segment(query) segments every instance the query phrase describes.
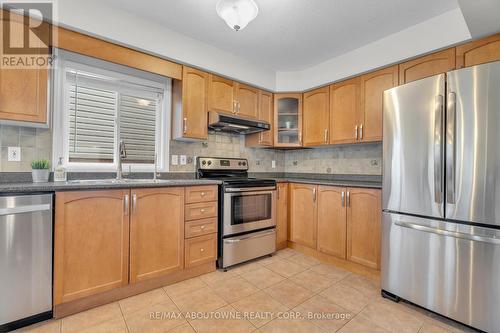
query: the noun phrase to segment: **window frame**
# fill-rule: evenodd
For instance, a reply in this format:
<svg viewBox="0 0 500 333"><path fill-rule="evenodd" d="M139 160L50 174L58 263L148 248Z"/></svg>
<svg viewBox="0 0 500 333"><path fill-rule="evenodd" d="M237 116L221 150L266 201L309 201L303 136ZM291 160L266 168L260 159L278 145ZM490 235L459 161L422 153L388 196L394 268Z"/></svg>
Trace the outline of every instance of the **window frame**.
<svg viewBox="0 0 500 333"><path fill-rule="evenodd" d="M68 172L116 172L118 165L117 161L118 151L120 114L116 113L115 119L113 163L69 162L69 108L65 108L69 103L69 90L66 81L67 68L89 72L100 76L109 77L135 85L150 87L162 91L163 97L159 103L159 109L156 115L155 148L157 156L157 171L162 172L169 172L169 156L172 96L172 84L171 79L124 66L58 49L55 50L56 58L55 65L52 70L54 91L53 98L54 111L53 124L53 143L52 160L54 168L58 163L59 157L63 157L63 165ZM122 166L124 172L154 172L155 168L154 164L130 163L124 162Z"/></svg>

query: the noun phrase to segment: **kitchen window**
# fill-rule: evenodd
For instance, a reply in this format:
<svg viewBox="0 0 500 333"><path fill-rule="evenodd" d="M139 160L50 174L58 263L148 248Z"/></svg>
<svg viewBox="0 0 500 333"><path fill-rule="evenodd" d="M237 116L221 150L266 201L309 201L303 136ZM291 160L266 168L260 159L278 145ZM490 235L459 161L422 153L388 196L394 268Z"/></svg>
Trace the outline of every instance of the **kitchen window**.
<svg viewBox="0 0 500 333"><path fill-rule="evenodd" d="M55 166L61 156L68 171L115 171L117 167L119 141L124 141L127 156L122 159L123 171L153 171L155 160L159 171L168 171L168 150L171 86L170 79L96 59L58 50L57 61L54 72L54 99L55 105L53 162Z"/></svg>

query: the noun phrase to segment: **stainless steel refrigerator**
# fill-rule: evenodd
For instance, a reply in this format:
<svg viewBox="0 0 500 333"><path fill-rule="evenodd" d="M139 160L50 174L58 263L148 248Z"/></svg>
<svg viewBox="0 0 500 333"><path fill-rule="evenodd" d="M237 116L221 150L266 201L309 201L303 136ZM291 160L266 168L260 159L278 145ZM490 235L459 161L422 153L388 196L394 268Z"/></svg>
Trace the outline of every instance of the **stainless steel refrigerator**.
<svg viewBox="0 0 500 333"><path fill-rule="evenodd" d="M386 296L401 298L465 324L489 332L500 332L500 66L500 62L493 62L419 80L385 91L384 95L383 144L383 202L381 284Z"/></svg>

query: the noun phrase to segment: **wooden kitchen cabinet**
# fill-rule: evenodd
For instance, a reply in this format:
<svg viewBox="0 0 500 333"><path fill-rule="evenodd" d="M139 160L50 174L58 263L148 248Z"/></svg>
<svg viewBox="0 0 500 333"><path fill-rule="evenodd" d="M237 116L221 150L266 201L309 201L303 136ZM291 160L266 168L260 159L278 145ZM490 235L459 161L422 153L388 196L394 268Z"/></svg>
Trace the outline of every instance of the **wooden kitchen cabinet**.
<svg viewBox="0 0 500 333"><path fill-rule="evenodd" d="M359 125L358 130L359 141L365 142L378 141L382 141L383 97L383 92L398 85L398 66L396 65L373 72L361 76L361 104L362 120Z"/></svg>
<svg viewBox="0 0 500 333"><path fill-rule="evenodd" d="M129 190L121 190L56 192L54 244L54 304L56 305L117 288L128 284L129 262Z"/></svg>
<svg viewBox="0 0 500 333"><path fill-rule="evenodd" d="M198 203L186 204L185 209L185 220L188 221L199 219L208 218L217 216L217 208L218 206L216 201L211 202L204 202Z"/></svg>
<svg viewBox="0 0 500 333"><path fill-rule="evenodd" d="M317 185L299 184L291 183L289 190L289 202L290 240L299 244L312 248L316 248L317 226Z"/></svg>
<svg viewBox="0 0 500 333"><path fill-rule="evenodd" d="M274 120L273 107L273 94L269 92L264 91L260 91L259 106L258 119L267 122L271 125L271 129L267 131L246 135L245 139L246 141L246 146L253 147L263 146L264 147L273 147L273 135L274 131L273 124Z"/></svg>
<svg viewBox="0 0 500 333"><path fill-rule="evenodd" d="M207 186L203 186L187 187L185 190L185 200L187 204L200 202L217 201L218 199L218 187L213 185L209 185Z"/></svg>
<svg viewBox="0 0 500 333"><path fill-rule="evenodd" d="M287 247L288 233L288 183L278 183L277 186L276 217L276 230L277 236L276 245L277 249L282 249Z"/></svg>
<svg viewBox="0 0 500 333"><path fill-rule="evenodd" d="M318 251L344 259L346 259L346 223L347 209L345 203L346 193L346 189L341 187L325 186L318 186L318 199L317 246Z"/></svg>
<svg viewBox="0 0 500 333"><path fill-rule="evenodd" d="M224 113L230 113L232 114L236 112L235 103L236 99L235 94L236 89L235 88L236 83L237 82L211 74L209 76L209 86L208 107L209 111L219 112Z"/></svg>
<svg viewBox="0 0 500 333"><path fill-rule="evenodd" d="M354 262L376 269L380 269L381 235L381 191L376 189L351 188L347 188L346 204L347 206L347 259Z"/></svg>
<svg viewBox="0 0 500 333"><path fill-rule="evenodd" d="M235 95L237 106L237 115L253 119L257 119L259 114L259 89L240 83L236 83L235 88L236 90Z"/></svg>
<svg viewBox="0 0 500 333"><path fill-rule="evenodd" d="M445 50L437 52L399 64L399 83L400 85L424 78L450 71L455 69L455 60L456 62L455 48L450 48Z"/></svg>
<svg viewBox="0 0 500 333"><path fill-rule="evenodd" d="M335 144L356 143L358 140L358 127L363 118L360 112L360 77L353 77L355 78L333 84L330 87L330 144Z"/></svg>
<svg viewBox="0 0 500 333"><path fill-rule="evenodd" d="M0 119L5 120L29 123L46 124L48 119L48 68L17 68L7 69L8 67L1 66L0 73ZM23 31L21 27L14 27L14 25L22 26L22 21L12 20L10 22L12 31ZM22 39L22 34L18 36L14 33L10 38L17 39ZM23 45L23 40L17 40L18 45ZM46 29L47 25L43 23L40 27ZM11 44L15 45L17 41L12 39ZM3 56L2 51L0 49L0 56Z"/></svg>
<svg viewBox="0 0 500 333"><path fill-rule="evenodd" d="M217 233L186 239L185 252L185 264L186 268L192 267L206 263L213 262L217 259Z"/></svg>
<svg viewBox="0 0 500 333"><path fill-rule="evenodd" d="M206 140L208 137L208 116L207 111L208 89L209 77L208 73L195 69L183 66L182 80L173 80L173 91L172 95L173 113L173 139L193 139Z"/></svg>
<svg viewBox="0 0 500 333"><path fill-rule="evenodd" d="M476 65L494 61L500 61L500 33L495 35L461 45L456 47L456 67L457 69Z"/></svg>
<svg viewBox="0 0 500 333"><path fill-rule="evenodd" d="M303 119L302 123L303 137L303 146L318 146L328 144L329 120L330 115L329 108L329 87L323 87L303 94Z"/></svg>
<svg viewBox="0 0 500 333"><path fill-rule="evenodd" d="M183 269L184 263L184 188L151 188L149 189L132 189L131 194L130 242L130 282L133 283L174 272Z"/></svg>
<svg viewBox="0 0 500 333"><path fill-rule="evenodd" d="M300 147L302 146L302 94L274 94L274 147L281 147L285 148Z"/></svg>

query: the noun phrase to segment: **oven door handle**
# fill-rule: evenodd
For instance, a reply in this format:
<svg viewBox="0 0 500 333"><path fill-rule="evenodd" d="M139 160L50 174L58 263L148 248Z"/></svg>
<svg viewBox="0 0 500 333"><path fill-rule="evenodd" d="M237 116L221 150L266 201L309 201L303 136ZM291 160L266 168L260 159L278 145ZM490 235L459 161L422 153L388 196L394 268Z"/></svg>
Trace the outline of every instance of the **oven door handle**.
<svg viewBox="0 0 500 333"><path fill-rule="evenodd" d="M237 238L225 239L224 240L225 243L237 243L244 240L254 238L258 238L267 236L271 235L276 234L276 231L274 229L271 231L266 231L250 234Z"/></svg>
<svg viewBox="0 0 500 333"><path fill-rule="evenodd" d="M272 186L268 187L256 187L238 188L226 188L225 191L226 193L245 192L254 191L258 191L275 190L276 188L275 186Z"/></svg>

